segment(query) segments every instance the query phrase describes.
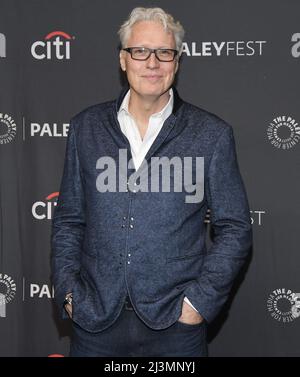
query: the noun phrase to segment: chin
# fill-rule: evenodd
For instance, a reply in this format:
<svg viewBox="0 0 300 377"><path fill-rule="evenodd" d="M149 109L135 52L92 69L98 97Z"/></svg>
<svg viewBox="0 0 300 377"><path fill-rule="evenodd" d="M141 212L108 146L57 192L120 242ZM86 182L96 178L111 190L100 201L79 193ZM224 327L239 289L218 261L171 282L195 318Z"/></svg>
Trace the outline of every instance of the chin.
<svg viewBox="0 0 300 377"><path fill-rule="evenodd" d="M154 88L149 87L151 88L146 88L140 91L140 94L146 96L159 96L163 94L166 91L161 88L157 88L153 87Z"/></svg>

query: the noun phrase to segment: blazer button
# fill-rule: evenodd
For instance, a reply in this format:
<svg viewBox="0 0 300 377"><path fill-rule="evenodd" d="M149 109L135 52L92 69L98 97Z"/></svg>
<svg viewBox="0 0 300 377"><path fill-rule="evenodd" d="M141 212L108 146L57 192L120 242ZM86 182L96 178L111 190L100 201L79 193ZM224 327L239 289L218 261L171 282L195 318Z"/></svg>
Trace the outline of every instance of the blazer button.
<svg viewBox="0 0 300 377"><path fill-rule="evenodd" d="M130 226L131 229L134 227L131 223Z"/></svg>

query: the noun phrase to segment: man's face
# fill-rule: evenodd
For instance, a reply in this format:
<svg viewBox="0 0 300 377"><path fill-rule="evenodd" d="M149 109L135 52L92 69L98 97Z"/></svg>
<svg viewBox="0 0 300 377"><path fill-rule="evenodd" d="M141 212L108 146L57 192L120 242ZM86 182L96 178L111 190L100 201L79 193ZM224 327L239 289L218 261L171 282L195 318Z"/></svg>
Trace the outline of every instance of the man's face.
<svg viewBox="0 0 300 377"><path fill-rule="evenodd" d="M174 80L175 75L178 68L178 62L176 58L171 62L161 62L156 58L155 54L151 54L149 58L145 61L132 60L130 53L121 50L120 55L120 64L123 71L126 71L128 81L131 88L133 90L138 94L144 97L158 97L165 93L171 86ZM173 34L166 32L162 25L160 23L151 21L140 21L133 25L126 47L166 48L175 49L176 47Z"/></svg>

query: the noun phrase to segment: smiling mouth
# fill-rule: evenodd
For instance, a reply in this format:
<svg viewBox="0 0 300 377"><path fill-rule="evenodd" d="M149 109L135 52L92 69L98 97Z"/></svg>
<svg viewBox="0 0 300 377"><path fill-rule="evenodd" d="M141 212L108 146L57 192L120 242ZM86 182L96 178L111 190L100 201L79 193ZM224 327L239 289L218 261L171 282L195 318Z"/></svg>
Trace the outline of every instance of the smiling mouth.
<svg viewBox="0 0 300 377"><path fill-rule="evenodd" d="M142 77L147 79L150 80L156 80L161 78L161 76L156 76L158 75L152 76L147 76L149 75L146 76L142 76Z"/></svg>

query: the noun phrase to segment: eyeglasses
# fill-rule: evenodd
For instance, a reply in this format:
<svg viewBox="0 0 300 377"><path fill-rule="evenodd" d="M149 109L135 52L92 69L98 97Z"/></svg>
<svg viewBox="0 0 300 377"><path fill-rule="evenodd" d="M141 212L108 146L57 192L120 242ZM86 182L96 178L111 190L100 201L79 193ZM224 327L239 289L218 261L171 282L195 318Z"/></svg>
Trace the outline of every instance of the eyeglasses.
<svg viewBox="0 0 300 377"><path fill-rule="evenodd" d="M162 48L158 49L153 49L142 47L128 47L130 48L125 48L123 49L131 54L131 58L135 60L144 61L148 59L152 53L154 53L157 59L162 62L169 62L173 61L178 53L178 51L173 49L166 49Z"/></svg>

